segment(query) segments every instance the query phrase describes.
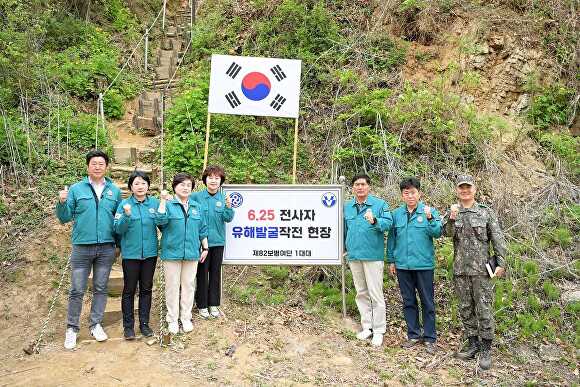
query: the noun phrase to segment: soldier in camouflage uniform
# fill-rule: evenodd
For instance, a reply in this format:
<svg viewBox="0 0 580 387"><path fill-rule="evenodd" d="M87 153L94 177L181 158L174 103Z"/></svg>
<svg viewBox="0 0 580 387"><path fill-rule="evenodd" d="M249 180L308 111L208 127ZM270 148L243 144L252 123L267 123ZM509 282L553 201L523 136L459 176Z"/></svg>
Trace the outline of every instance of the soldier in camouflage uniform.
<svg viewBox="0 0 580 387"><path fill-rule="evenodd" d="M456 184L457 195L461 205L454 204L442 221L443 234L453 238L454 252L454 272L455 290L459 299L459 311L468 341L456 355L459 358L465 360L473 358L480 351L479 365L483 369L489 369L491 365L491 345L494 334L493 303L493 284L485 266L490 256L489 248L491 243L494 252L497 258L496 276L502 276L505 271L505 264L506 244L496 216L492 209L475 201L475 194L476 190L473 178L467 175L458 176Z"/></svg>

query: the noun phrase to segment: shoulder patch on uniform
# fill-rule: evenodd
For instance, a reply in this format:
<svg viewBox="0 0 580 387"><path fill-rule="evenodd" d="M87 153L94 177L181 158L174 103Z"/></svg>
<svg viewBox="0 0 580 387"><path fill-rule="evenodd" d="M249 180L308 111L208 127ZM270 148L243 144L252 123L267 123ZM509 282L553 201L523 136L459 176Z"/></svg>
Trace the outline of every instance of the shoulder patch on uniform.
<svg viewBox="0 0 580 387"><path fill-rule="evenodd" d="M491 208L487 205L482 203L478 203L479 207L486 208Z"/></svg>

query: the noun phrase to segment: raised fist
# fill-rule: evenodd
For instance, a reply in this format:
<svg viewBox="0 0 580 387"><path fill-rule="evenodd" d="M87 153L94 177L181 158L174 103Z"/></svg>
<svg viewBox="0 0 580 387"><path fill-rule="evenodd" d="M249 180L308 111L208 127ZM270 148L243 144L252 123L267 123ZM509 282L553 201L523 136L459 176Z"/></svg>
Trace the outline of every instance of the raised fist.
<svg viewBox="0 0 580 387"><path fill-rule="evenodd" d="M227 194L225 199L226 201L226 206L227 208L231 208L231 199L229 194Z"/></svg>
<svg viewBox="0 0 580 387"><path fill-rule="evenodd" d="M131 215L131 205L128 203L126 203L123 207L125 214L130 217Z"/></svg>
<svg viewBox="0 0 580 387"><path fill-rule="evenodd" d="M172 199L172 195L169 194L167 190L162 190L160 194L161 199L164 200L170 200Z"/></svg>
<svg viewBox="0 0 580 387"><path fill-rule="evenodd" d="M373 224L375 218L374 218L371 208L367 209L364 216L367 221L372 224Z"/></svg>
<svg viewBox="0 0 580 387"><path fill-rule="evenodd" d="M430 206L425 205L424 208L424 212L427 219L432 219L432 211Z"/></svg>
<svg viewBox="0 0 580 387"><path fill-rule="evenodd" d="M59 199L60 203L64 203L67 200L68 196L68 186L64 186L64 189L60 191L59 192Z"/></svg>
<svg viewBox="0 0 580 387"><path fill-rule="evenodd" d="M455 220L459 212L459 205L457 204L453 204L451 207L450 214L449 218L453 220Z"/></svg>

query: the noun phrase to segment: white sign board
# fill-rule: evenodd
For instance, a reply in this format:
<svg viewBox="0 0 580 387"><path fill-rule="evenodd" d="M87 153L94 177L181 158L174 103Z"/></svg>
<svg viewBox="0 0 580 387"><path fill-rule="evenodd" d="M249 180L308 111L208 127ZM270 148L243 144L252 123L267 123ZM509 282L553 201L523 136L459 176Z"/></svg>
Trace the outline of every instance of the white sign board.
<svg viewBox="0 0 580 387"><path fill-rule="evenodd" d="M212 55L208 108L208 112L238 115L271 116L279 117L298 118L299 112L301 61L297 60L219 55Z"/></svg>
<svg viewBox="0 0 580 387"><path fill-rule="evenodd" d="M343 245L342 190L340 185L224 185L224 193L230 195L235 213L233 221L226 224L226 237L224 255L224 264L249 265L341 265Z"/></svg>

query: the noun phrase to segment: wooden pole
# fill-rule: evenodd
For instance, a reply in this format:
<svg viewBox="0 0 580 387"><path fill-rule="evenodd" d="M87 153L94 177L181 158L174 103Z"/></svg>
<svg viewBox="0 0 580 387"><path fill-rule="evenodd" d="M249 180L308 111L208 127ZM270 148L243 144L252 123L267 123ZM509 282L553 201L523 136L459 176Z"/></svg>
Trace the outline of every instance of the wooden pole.
<svg viewBox="0 0 580 387"><path fill-rule="evenodd" d="M148 54L149 36L149 29L147 29L145 35L144 54L144 69L146 73L148 70Z"/></svg>
<svg viewBox="0 0 580 387"><path fill-rule="evenodd" d="M167 0L164 0L163 3L162 23L162 30L165 31L165 26L166 8Z"/></svg>
<svg viewBox="0 0 580 387"><path fill-rule="evenodd" d="M293 173L292 184L296 184L297 163L297 159L298 139L298 116L295 120L294 142L293 161Z"/></svg>
<svg viewBox="0 0 580 387"><path fill-rule="evenodd" d="M103 94L99 94L98 100L97 103L97 114L96 119L95 138L95 149L98 149L98 133L99 129L100 109L100 105L101 107L100 100Z"/></svg>
<svg viewBox="0 0 580 387"><path fill-rule="evenodd" d="M160 114L161 120L161 139L160 170L160 189L163 190L165 189L164 176L164 123L165 101L165 96L163 91L160 96L161 98L161 116Z"/></svg>
<svg viewBox="0 0 580 387"><path fill-rule="evenodd" d="M210 128L211 118L211 114L208 110L207 118L206 129L205 144L204 155L204 159L203 170L205 170L207 166L208 157L209 143Z"/></svg>

